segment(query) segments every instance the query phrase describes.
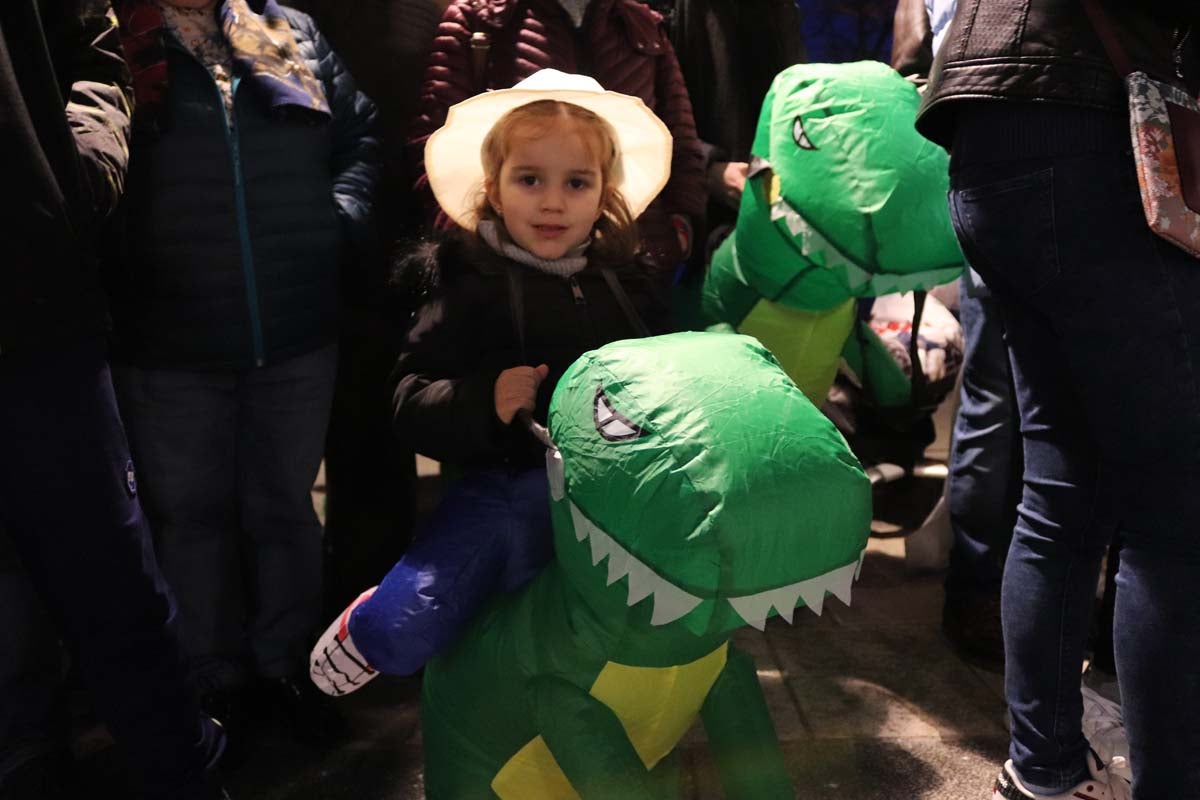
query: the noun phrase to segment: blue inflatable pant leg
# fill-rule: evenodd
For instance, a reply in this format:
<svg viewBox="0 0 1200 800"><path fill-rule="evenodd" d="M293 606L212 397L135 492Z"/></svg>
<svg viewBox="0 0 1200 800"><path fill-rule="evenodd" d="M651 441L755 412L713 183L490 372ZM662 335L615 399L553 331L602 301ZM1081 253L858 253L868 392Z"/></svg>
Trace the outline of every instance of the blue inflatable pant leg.
<svg viewBox="0 0 1200 800"><path fill-rule="evenodd" d="M544 469L515 472L498 468L471 472L452 486L404 556L385 577L372 597L355 609L348 623L351 636L362 655L380 672L403 675L415 673L427 660L457 639L487 601L497 592L510 592L526 584L553 556L548 484Z"/></svg>

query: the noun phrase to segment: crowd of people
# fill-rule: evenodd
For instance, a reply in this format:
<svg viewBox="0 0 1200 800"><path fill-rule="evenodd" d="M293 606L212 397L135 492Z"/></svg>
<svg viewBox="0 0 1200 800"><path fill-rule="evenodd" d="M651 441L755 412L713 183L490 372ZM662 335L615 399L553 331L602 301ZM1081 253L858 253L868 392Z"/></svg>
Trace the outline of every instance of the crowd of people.
<svg viewBox="0 0 1200 800"><path fill-rule="evenodd" d="M544 420L555 382L580 354L613 341L677 330L670 292L694 279L734 217L749 170L757 109L776 72L806 58L791 0L435 0L366 4L359 15L316 0L6 0L0 7L0 145L5 153L0 301L0 607L9 643L0 657L0 799L71 797L69 681L82 682L91 711L108 729L128 764L130 797L228 800L221 776L262 715L302 737L335 741L341 717L325 695L345 684L310 680L310 651L328 616L351 602L353 625L332 629L340 646L376 671L410 675L452 642L490 595L523 586L552 555L544 450L527 420ZM917 130L950 151L950 215L967 261L960 311L967 353L950 461L948 502L954 535L943 627L962 651L1003 664L1012 733L993 798L1200 798L1200 699L1200 609L1190 583L1200 571L1193 525L1200 454L1198 255L1155 234L1143 210L1148 178L1137 173L1122 78L1133 70L1198 94L1197 11L1174 0L1128 6L1096 0L899 0L893 66L925 86ZM1132 766L1131 783L1088 747L1079 685L1102 561L1119 544L1112 643ZM406 550L413 512L412 451L436 458L453 480ZM1183 156L1200 134L1173 115L1185 198L1196 175ZM326 531L309 493L324 459L330 487Z"/></svg>

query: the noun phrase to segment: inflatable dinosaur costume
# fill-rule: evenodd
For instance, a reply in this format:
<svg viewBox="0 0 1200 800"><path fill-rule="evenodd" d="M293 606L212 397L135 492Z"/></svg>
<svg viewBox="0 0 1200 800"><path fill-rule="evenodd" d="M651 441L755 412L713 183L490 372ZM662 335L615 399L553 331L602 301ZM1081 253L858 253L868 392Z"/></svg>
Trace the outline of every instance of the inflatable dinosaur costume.
<svg viewBox="0 0 1200 800"><path fill-rule="evenodd" d="M944 150L917 134L914 123L919 96L914 86L881 62L797 65L779 73L765 98L752 151L753 157L735 231L714 254L702 291L702 318L708 323L723 323L763 341L809 398L818 404L824 400L856 315L854 299L929 288L958 277L964 262L952 229L947 207L948 159Z"/></svg>
<svg viewBox="0 0 1200 800"><path fill-rule="evenodd" d="M703 722L730 800L767 800L794 797L752 662L729 643L732 632L747 623L759 628L775 613L791 621L795 607L806 605L819 615L827 591L847 602L870 528L869 482L839 434L784 374L771 354L750 337L711 333L688 333L614 343L582 356L560 380L550 407L548 464L557 558L523 590L495 599L458 644L430 662L423 677L422 720L429 800L534 800L671 798L678 795L668 756L698 715ZM372 675L346 636L346 621L333 626L314 655L328 679L350 690Z"/></svg>

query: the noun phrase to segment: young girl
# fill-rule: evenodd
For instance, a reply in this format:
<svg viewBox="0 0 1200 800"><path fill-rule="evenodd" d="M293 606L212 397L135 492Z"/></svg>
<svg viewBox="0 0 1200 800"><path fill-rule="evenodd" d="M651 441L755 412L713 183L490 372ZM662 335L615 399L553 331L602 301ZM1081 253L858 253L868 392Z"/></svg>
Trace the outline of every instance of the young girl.
<svg viewBox="0 0 1200 800"><path fill-rule="evenodd" d="M431 181L441 206L464 229L459 236L428 246L415 257L437 277L437 290L419 313L395 372L394 417L397 433L411 440L416 450L463 472L412 546L376 590L365 592L328 630L313 652L313 680L330 695L352 691L379 671L409 675L457 637L491 593L516 589L532 577L553 555L544 448L516 418L522 409L544 420L555 381L580 354L609 342L663 331L666 315L635 255L637 241L633 219L663 187L669 171L671 142L664 125L635 98L603 91L593 79L544 70L511 89L478 96L453 107L445 125L428 142L426 156Z"/></svg>

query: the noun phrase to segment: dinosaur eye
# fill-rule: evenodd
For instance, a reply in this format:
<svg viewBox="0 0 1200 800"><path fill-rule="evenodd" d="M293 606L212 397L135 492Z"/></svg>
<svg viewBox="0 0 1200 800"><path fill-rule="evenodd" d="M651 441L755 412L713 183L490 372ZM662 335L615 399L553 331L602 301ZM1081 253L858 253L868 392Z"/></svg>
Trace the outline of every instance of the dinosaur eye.
<svg viewBox="0 0 1200 800"><path fill-rule="evenodd" d="M622 441L636 438L646 435L646 431L633 423L613 408L609 403L602 386L596 392L594 407L594 420L597 430L603 438L609 441Z"/></svg>
<svg viewBox="0 0 1200 800"><path fill-rule="evenodd" d="M794 120L792 134L797 145L802 149L809 150L813 150L817 149L808 137L804 129L801 117L797 116Z"/></svg>

